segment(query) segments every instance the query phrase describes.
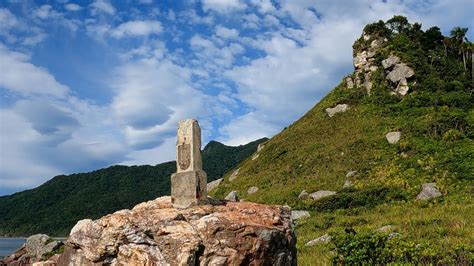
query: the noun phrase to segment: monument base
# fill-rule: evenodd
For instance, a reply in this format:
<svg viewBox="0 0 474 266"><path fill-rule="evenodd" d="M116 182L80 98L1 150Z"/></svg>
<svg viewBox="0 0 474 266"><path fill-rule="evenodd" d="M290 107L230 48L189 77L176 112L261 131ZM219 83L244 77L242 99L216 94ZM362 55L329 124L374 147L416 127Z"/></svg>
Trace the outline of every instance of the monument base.
<svg viewBox="0 0 474 266"><path fill-rule="evenodd" d="M190 171L188 172L184 172L176 173L172 174L171 179L171 200L173 207L178 208L186 208L195 205L203 204L207 204L207 192L206 188L207 184L207 174L203 171Z"/></svg>

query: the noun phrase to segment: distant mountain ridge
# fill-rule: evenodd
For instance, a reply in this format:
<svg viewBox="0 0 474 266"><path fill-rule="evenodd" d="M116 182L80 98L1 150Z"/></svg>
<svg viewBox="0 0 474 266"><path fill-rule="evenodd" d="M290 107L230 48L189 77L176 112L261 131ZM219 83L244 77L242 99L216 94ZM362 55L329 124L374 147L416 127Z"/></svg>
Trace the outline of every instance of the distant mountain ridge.
<svg viewBox="0 0 474 266"><path fill-rule="evenodd" d="M152 166L123 166L117 165L87 173L56 176L37 188L16 193L12 195L0 197L0 236L25 236L37 233L44 233L56 236L66 236L77 221L86 218L97 218L121 209L129 208L141 202L151 200L170 193L170 175L177 170L175 162L171 161ZM244 145L233 147L214 141L209 142L203 150L203 168L207 173L209 182L221 177L228 171L254 153L260 143L265 142L267 138L263 138Z"/></svg>

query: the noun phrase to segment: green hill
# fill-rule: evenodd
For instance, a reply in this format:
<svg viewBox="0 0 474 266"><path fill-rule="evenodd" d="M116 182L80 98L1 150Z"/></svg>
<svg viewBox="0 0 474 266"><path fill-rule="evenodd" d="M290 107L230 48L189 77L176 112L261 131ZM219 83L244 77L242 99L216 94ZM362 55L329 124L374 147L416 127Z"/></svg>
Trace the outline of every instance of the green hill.
<svg viewBox="0 0 474 266"><path fill-rule="evenodd" d="M255 160L247 159L241 164L236 178L230 182L230 172L212 195L222 198L235 189L244 200L272 204L289 204L293 209L310 211L311 217L297 221L298 261L300 265L312 265L337 263L360 264L427 264L466 265L474 263L474 104L472 70L472 44L465 39L466 29L454 28L450 37L443 36L437 26L422 32L420 23L411 24L403 17L397 16L387 22L381 21L365 26L363 35L353 44L356 71L343 79L341 83L301 118L268 141ZM423 184L435 182L443 196L430 200L415 200ZM318 200L297 198L303 189L310 193L321 190L336 191L335 195ZM329 117L325 109L346 103L349 109ZM307 242L328 233L333 238L330 242L307 246ZM387 143L386 134L395 131L401 132L401 139L395 144ZM381 62L390 57L398 63L385 68ZM404 77L395 82L390 80L390 76L402 73ZM254 185L260 189L249 196L246 190ZM376 232L379 227L390 225L388 232ZM397 233L388 238L389 230ZM346 181L353 185L342 188ZM402 96L407 85L410 90Z"/></svg>
<svg viewBox="0 0 474 266"><path fill-rule="evenodd" d="M170 175L177 170L174 161L151 166L114 166L87 173L56 176L37 188L13 194L14 195L0 197L0 235L13 236L24 236L39 233L44 233L56 236L63 236L68 235L70 230L78 220L86 218L97 218L124 208L130 208L141 202L170 194ZM227 170L235 166L256 151L258 145L268 139L264 138L241 146L231 147L212 140L203 150L203 168L208 173L208 182L222 177Z"/></svg>

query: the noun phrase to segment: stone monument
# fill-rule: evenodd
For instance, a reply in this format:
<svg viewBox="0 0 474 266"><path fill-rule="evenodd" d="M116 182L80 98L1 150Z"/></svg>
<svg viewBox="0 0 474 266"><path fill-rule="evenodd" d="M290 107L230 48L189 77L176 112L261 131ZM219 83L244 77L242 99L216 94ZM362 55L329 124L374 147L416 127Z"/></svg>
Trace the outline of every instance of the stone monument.
<svg viewBox="0 0 474 266"><path fill-rule="evenodd" d="M193 205L206 204L207 202L207 174L202 170L201 145L201 131L197 119L187 119L179 122L177 134L176 154L177 172L171 175L171 199L173 207L178 208L186 208Z"/></svg>

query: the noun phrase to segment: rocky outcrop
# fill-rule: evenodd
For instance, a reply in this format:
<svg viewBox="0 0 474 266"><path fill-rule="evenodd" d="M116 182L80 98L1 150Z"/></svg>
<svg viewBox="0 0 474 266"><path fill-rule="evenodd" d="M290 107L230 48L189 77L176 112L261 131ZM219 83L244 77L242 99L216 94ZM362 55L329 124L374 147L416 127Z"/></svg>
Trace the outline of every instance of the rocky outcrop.
<svg viewBox="0 0 474 266"><path fill-rule="evenodd" d="M56 263L55 260L58 257L51 258L57 253L59 253L63 246L63 242L54 239L44 234L37 234L31 236L26 239L26 243L12 254L6 257L2 260L0 260L0 265L27 265L31 264L36 265L48 265L45 261L49 259L49 263ZM40 263L40 261L44 261Z"/></svg>
<svg viewBox="0 0 474 266"><path fill-rule="evenodd" d="M393 131L395 132L389 132L386 134L386 138L389 143L390 144L394 144L398 143L401 137L401 132L397 131Z"/></svg>
<svg viewBox="0 0 474 266"><path fill-rule="evenodd" d="M326 108L325 110L327 114L329 117L333 117L335 114L347 111L349 108L350 107L346 104L339 104L332 108Z"/></svg>
<svg viewBox="0 0 474 266"><path fill-rule="evenodd" d="M371 80L372 73L376 71L378 67L375 62L375 56L380 49L388 40L383 38L368 35L364 33L362 37L362 41L368 45L364 45L366 48L354 51L353 64L355 68L354 78L354 82L357 87L363 86L367 91L369 95L372 88L373 84ZM351 81L345 80L348 88Z"/></svg>
<svg viewBox="0 0 474 266"><path fill-rule="evenodd" d="M336 192L334 191L329 191L322 190L309 194L309 197L316 201L326 197L328 197L336 194Z"/></svg>
<svg viewBox="0 0 474 266"><path fill-rule="evenodd" d="M442 194L438 189L436 185L436 183L426 183L422 185L422 191L417 195L416 199L419 200L428 200L434 198L443 196L442 195Z"/></svg>
<svg viewBox="0 0 474 266"><path fill-rule="evenodd" d="M217 179L208 183L207 186L207 190L208 192L216 188L223 180L223 178L219 178L221 179Z"/></svg>
<svg viewBox="0 0 474 266"><path fill-rule="evenodd" d="M245 202L222 202L216 205L201 205L183 209L172 208L170 197L162 197L155 200L139 204L131 210L122 210L97 220L80 220L72 230L64 252L59 259L59 265L95 265L99 264L122 265L296 265L296 239L292 229L290 209L282 206L271 206Z"/></svg>

